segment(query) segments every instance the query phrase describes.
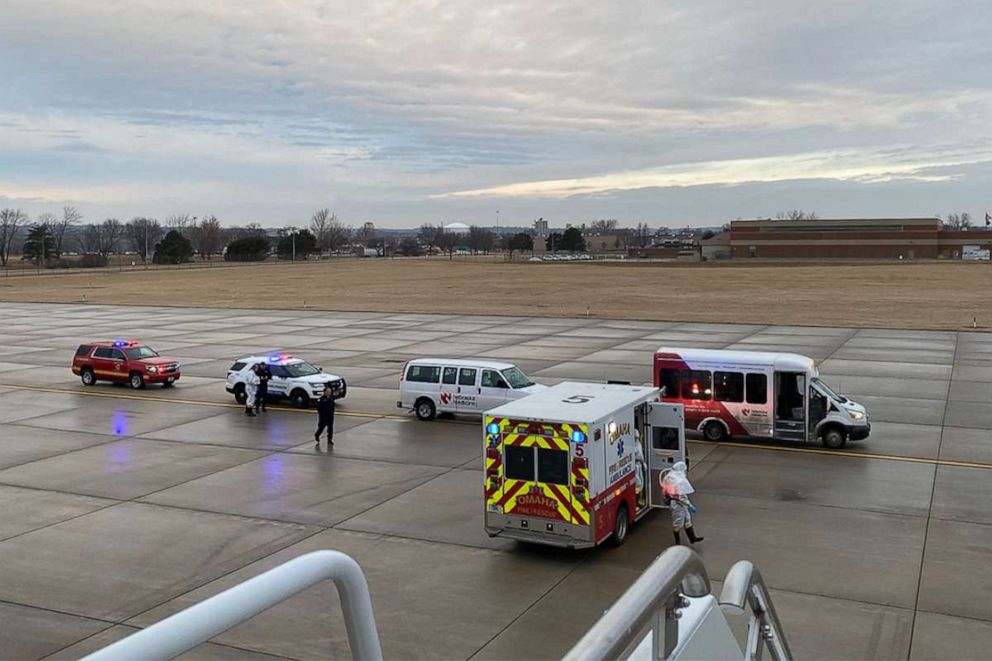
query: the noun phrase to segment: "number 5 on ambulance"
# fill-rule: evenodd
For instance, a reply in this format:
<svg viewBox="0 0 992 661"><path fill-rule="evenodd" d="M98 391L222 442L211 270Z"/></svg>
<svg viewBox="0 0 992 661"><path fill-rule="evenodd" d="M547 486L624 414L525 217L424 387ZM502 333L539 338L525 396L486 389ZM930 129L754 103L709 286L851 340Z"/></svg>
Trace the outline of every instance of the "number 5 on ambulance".
<svg viewBox="0 0 992 661"><path fill-rule="evenodd" d="M483 417L485 526L488 535L572 548L590 548L610 539L614 545L623 544L630 526L654 507L666 508L659 477L677 461L686 461L683 405L658 401L658 388L567 382L487 411Z"/></svg>

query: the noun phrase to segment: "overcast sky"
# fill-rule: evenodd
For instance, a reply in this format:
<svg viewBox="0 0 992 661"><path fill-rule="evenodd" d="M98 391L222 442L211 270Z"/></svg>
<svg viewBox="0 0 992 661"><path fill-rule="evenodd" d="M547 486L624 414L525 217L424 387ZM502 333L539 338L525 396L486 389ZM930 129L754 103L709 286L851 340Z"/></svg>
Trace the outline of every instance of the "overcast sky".
<svg viewBox="0 0 992 661"><path fill-rule="evenodd" d="M0 11L0 206L18 206L33 215L73 203L90 219L215 213L226 225L256 221L273 226L305 222L315 207L328 206L347 222L396 227L431 222L496 223L525 225L540 215L558 224L608 218L659 225L709 225L801 207L825 217L926 216L966 211L979 218L992 207L992 5L988 0L671 1L518 1L508 0L327 2L320 0L3 0Z"/></svg>

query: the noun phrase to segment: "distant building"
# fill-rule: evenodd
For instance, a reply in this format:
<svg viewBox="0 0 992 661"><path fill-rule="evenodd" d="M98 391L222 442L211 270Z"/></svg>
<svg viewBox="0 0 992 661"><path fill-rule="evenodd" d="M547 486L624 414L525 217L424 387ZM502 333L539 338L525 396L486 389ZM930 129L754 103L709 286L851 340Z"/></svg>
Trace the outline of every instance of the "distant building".
<svg viewBox="0 0 992 661"><path fill-rule="evenodd" d="M945 229L938 218L897 218L893 219L845 219L732 221L730 232L730 254L735 259L764 258L793 259L845 259L858 258L881 259L961 259L967 245L970 252L975 249L992 248L992 230L955 231Z"/></svg>
<svg viewBox="0 0 992 661"><path fill-rule="evenodd" d="M456 222L444 225L444 231L449 233L456 234L468 234L470 231L470 226L465 223Z"/></svg>
<svg viewBox="0 0 992 661"><path fill-rule="evenodd" d="M540 218L534 222L534 239L547 239L549 235L549 229L548 222L542 218Z"/></svg>

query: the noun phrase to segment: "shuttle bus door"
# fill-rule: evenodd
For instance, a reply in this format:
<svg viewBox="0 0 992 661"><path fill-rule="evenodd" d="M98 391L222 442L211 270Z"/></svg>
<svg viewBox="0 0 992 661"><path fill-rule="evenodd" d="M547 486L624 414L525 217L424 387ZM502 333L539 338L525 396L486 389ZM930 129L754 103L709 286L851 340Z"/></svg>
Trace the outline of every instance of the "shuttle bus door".
<svg viewBox="0 0 992 661"><path fill-rule="evenodd" d="M684 409L682 405L664 402L648 402L646 432L646 444L645 453L648 474L647 487L651 507L667 507L661 487L662 476L678 461L688 462L685 439Z"/></svg>
<svg viewBox="0 0 992 661"><path fill-rule="evenodd" d="M774 419L774 437L783 439L805 441L806 437L807 397L806 376L805 372L780 372L776 371L774 375L775 386L774 395L775 412Z"/></svg>

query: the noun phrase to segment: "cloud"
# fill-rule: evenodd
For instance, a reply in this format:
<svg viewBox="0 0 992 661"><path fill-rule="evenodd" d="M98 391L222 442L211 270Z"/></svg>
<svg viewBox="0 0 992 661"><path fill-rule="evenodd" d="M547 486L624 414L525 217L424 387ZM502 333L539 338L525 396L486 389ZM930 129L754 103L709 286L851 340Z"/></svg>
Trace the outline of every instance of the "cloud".
<svg viewBox="0 0 992 661"><path fill-rule="evenodd" d="M557 198L643 189L715 185L731 186L745 184L820 179L865 183L879 183L897 180L913 180L921 182L949 181L960 175L943 170L947 168L992 162L992 146L980 148L915 150L910 153L894 150L867 152L856 150L840 150L758 158L688 163L581 178L524 182L479 189L438 194L438 198L468 198L479 197L512 198Z"/></svg>
<svg viewBox="0 0 992 661"><path fill-rule="evenodd" d="M932 195L952 197L949 181L979 176L934 146L898 159L893 151L905 145L958 145L962 162L972 162L992 139L992 82L987 75L992 46L985 33L992 7L980 0L906 0L872 3L838 0L819 13L793 1L699 0L690 4L637 0L620 4L571 2L388 0L367 3L321 0L303 3L265 0L132 0L124 5L106 0L8 0L0 8L0 190L17 188L58 197L67 192L105 191L104 204L151 214L182 199L236 209L240 220L259 220L243 200L299 200L292 206L265 206L264 212L280 218L303 207L337 203L371 219L415 225L424 213L490 218L489 197L524 199L520 214L541 215L543 199L607 195L611 191L706 185L734 185L824 177L856 187L873 182L881 205L887 194L879 184L893 178L927 184ZM629 213L653 214L655 203L645 199ZM806 205L826 208L837 196L826 196ZM131 186L140 186L150 197L135 202Z"/></svg>

